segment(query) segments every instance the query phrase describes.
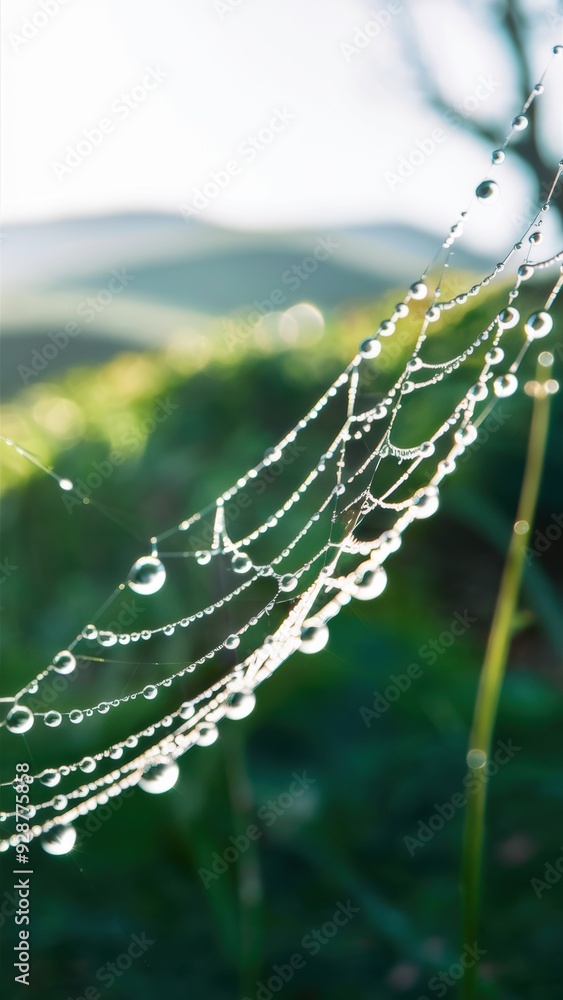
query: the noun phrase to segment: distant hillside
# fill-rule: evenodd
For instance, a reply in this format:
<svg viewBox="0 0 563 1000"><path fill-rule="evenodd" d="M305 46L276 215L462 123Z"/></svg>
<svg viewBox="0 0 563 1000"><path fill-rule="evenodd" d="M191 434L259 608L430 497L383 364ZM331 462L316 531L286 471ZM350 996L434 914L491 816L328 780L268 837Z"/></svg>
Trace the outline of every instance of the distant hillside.
<svg viewBox="0 0 563 1000"><path fill-rule="evenodd" d="M373 299L389 288L403 288L420 275L440 245L440 236L397 225L378 225L321 231L245 232L224 229L172 215L140 214L70 220L5 228L3 244L3 348L2 383L4 392L22 387L18 366L28 364L33 350L41 350L49 334L57 335L70 321L81 330L50 362L50 371L71 365L101 361L119 350L159 347L188 329L207 334L211 318L236 311L244 317L257 304L263 312L286 309L305 300L324 310ZM485 262L462 252L455 258L458 268L481 271Z"/></svg>

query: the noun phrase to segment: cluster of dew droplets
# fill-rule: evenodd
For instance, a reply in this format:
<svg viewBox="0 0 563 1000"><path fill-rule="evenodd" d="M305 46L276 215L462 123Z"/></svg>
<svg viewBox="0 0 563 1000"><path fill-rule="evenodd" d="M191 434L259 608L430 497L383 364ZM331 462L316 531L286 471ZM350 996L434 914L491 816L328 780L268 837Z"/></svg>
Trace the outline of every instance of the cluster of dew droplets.
<svg viewBox="0 0 563 1000"><path fill-rule="evenodd" d="M512 395L518 388L518 370L529 347L553 331L552 307L563 283L561 273L544 305L523 321L515 305L521 284L549 266L562 265L563 252L546 261L531 262L530 255L542 243L541 225L562 170L560 163L549 194L523 238L484 280L449 300L440 299L442 274L463 231L471 206L454 222L442 246L444 253L441 277L433 283L427 271L410 286L402 302L361 342L355 358L300 421L263 459L228 488L213 504L151 540L151 551L136 560L122 585L143 598L159 593L167 582L165 540L178 533L189 538L207 514L213 516L213 540L209 547L186 551L203 570L219 557L226 561L233 581L231 590L210 605L186 617L152 628L118 633L90 624L16 695L2 725L11 734L26 734L41 717L46 732L79 725L96 714L103 715L134 697L157 703L161 691L225 651L232 655L281 601L286 612L275 632L253 646L226 674L190 701L179 700L178 708L102 751L33 776L32 789L56 789L49 799L34 802L29 815L39 821L31 827L30 837L41 836L44 849L51 854L66 854L76 843L75 820L132 786L154 795L172 790L179 778L178 758L193 746L209 747L217 740L219 721L245 719L255 708L257 687L296 651L314 655L329 642L329 623L350 600L368 601L381 597L387 586L386 560L401 547L404 531L416 521L432 517L439 508L441 483L455 471L458 458L476 442L479 422L497 399ZM105 649L175 635L178 629L189 629L246 593L261 576L271 579L276 595L237 630L215 636L208 651L195 662L183 664L175 673L119 698L62 712L54 708L35 714L24 702L50 674L71 675L77 669L82 642ZM281 505L244 537L233 538L227 507L247 485L285 458L288 450L333 401L344 400L346 417L337 434ZM443 362L425 360L425 339L447 311L463 306L501 273L525 242L529 250L506 297L506 305L471 342ZM476 377L474 369L449 416L426 439L401 448L393 440L394 421L406 397L434 387L477 356L482 366ZM358 402L358 384L365 366L378 361L404 321L423 315L415 346L400 375L375 406L363 411ZM391 513L393 525L368 541L355 536L355 525L336 543L328 530L327 542L301 565L290 563L300 544L322 517L357 505L363 519L378 508ZM304 496L313 488L320 499L314 513L303 520L297 533L266 566L254 555L256 543L279 525L291 510L296 517ZM506 141L490 155L494 172L504 163L510 141L527 127L530 105L544 89L540 82L513 120ZM501 196L497 178L487 177L475 187L476 204L491 204ZM397 476L384 492L377 494L377 472L382 462L392 463ZM366 443L366 457L352 465L347 448L350 440ZM425 470L425 484L398 499L421 469ZM17 845L24 836L16 833L0 843L2 849ZM63 490L73 489L73 483L50 472ZM520 350L510 365L505 362L519 336ZM83 783L67 790L67 779L76 776ZM1 814L2 822L14 820L15 812ZM365 474L372 476L366 489Z"/></svg>

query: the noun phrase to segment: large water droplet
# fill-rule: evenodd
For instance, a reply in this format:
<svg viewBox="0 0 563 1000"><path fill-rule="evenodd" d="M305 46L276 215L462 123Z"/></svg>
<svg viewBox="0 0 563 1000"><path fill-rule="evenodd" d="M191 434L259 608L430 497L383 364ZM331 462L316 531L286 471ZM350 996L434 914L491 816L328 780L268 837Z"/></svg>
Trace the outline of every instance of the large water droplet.
<svg viewBox="0 0 563 1000"><path fill-rule="evenodd" d="M477 187L475 193L479 200L491 202L497 199L499 192L499 188L495 181L489 180L482 181Z"/></svg>
<svg viewBox="0 0 563 1000"><path fill-rule="evenodd" d="M45 833L43 835L41 839L41 845L46 852L53 855L63 855L70 852L74 846L76 841L76 832L75 828L69 825L57 824Z"/></svg>
<svg viewBox="0 0 563 1000"><path fill-rule="evenodd" d="M246 553L239 553L233 556L231 565L234 572L241 574L247 573L252 568L252 563L249 557Z"/></svg>
<svg viewBox="0 0 563 1000"><path fill-rule="evenodd" d="M175 785L179 775L179 768L176 760L166 760L154 764L147 768L139 781L139 787L145 791L153 794L157 794L165 792L169 790Z"/></svg>
<svg viewBox="0 0 563 1000"><path fill-rule="evenodd" d="M153 556L143 556L135 562L129 574L127 582L131 590L142 595L149 595L155 593L161 589L165 582L166 578L166 571L164 566L160 560Z"/></svg>
<svg viewBox="0 0 563 1000"><path fill-rule="evenodd" d="M312 654L322 650L326 645L329 639L329 631L326 624L312 624L304 623L301 633L300 649L302 653Z"/></svg>
<svg viewBox="0 0 563 1000"><path fill-rule="evenodd" d="M242 719L249 715L255 707L256 699L253 692L247 692L241 691L232 693L227 700L226 712L226 716L231 719L236 720Z"/></svg>
<svg viewBox="0 0 563 1000"><path fill-rule="evenodd" d="M528 118L524 115L520 114L513 119L511 124L513 129L516 131L522 131L527 128L528 124Z"/></svg>
<svg viewBox="0 0 563 1000"><path fill-rule="evenodd" d="M544 337L550 333L553 327L553 319L550 313L545 311L541 311L531 315L525 324L524 329L528 340L539 339Z"/></svg>
<svg viewBox="0 0 563 1000"><path fill-rule="evenodd" d="M69 674L76 668L76 660L73 654L67 650L61 650L53 659L53 669L60 674Z"/></svg>
<svg viewBox="0 0 563 1000"><path fill-rule="evenodd" d="M240 644L240 637L236 634L230 634L225 640L224 645L227 649L232 650L237 648Z"/></svg>
<svg viewBox="0 0 563 1000"><path fill-rule="evenodd" d="M506 329L514 327L520 321L520 315L518 310L510 306L501 311L498 320L499 325Z"/></svg>
<svg viewBox="0 0 563 1000"><path fill-rule="evenodd" d="M22 734L30 730L34 723L34 716L31 710L25 706L17 705L11 709L6 718L6 727L10 732Z"/></svg>
<svg viewBox="0 0 563 1000"><path fill-rule="evenodd" d="M493 389L496 396L500 398L512 395L518 387L518 381L515 375L509 373L495 379L493 385Z"/></svg>
<svg viewBox="0 0 563 1000"><path fill-rule="evenodd" d="M412 505L410 509L412 513L416 518L421 519L432 516L437 510L439 506L439 495L438 490L434 487L428 487L421 490L416 494Z"/></svg>
<svg viewBox="0 0 563 1000"><path fill-rule="evenodd" d="M78 724L82 722L84 716L82 710L72 710L69 714L69 719L73 724Z"/></svg>
<svg viewBox="0 0 563 1000"><path fill-rule="evenodd" d="M196 739L197 745L206 747L215 743L219 735L217 727L212 723L201 723L196 730Z"/></svg>
<svg viewBox="0 0 563 1000"><path fill-rule="evenodd" d="M505 152L501 149L496 149L491 153L491 157L492 163L497 165L502 163L505 159Z"/></svg>
<svg viewBox="0 0 563 1000"><path fill-rule="evenodd" d="M59 771L51 770L47 770L39 779L42 784L47 787L53 787L60 783L61 777Z"/></svg>
<svg viewBox="0 0 563 1000"><path fill-rule="evenodd" d="M359 348L359 351L362 357L368 359L372 359L378 356L381 352L382 346L379 340L375 337L371 337L362 341Z"/></svg>
<svg viewBox="0 0 563 1000"><path fill-rule="evenodd" d="M422 300L427 296L428 292L427 286L424 282L420 281L412 284L409 290L411 298L418 300Z"/></svg>
<svg viewBox="0 0 563 1000"><path fill-rule="evenodd" d="M152 700L157 697L158 693L158 688L153 685L147 685L142 692L143 696L148 700Z"/></svg>
<svg viewBox="0 0 563 1000"><path fill-rule="evenodd" d="M385 589L387 582L387 575L383 567L379 566L375 567L368 562L359 567L358 573L362 573L361 579L356 584L353 595L356 599L363 600L371 600L379 596Z"/></svg>
<svg viewBox="0 0 563 1000"><path fill-rule="evenodd" d="M480 769L487 763L487 754L483 750L475 748L470 750L467 755L467 763L470 769Z"/></svg>
<svg viewBox="0 0 563 1000"><path fill-rule="evenodd" d="M45 713L44 720L44 724L50 727L56 727L60 725L62 721L62 716L59 712L55 711L50 711Z"/></svg>

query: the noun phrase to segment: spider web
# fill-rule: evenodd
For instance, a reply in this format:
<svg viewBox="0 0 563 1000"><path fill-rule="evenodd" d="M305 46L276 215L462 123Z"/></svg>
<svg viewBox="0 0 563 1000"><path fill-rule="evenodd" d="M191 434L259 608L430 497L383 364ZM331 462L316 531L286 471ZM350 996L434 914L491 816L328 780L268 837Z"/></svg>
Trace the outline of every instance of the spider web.
<svg viewBox="0 0 563 1000"><path fill-rule="evenodd" d="M518 374L525 356L553 331L552 309L563 284L563 251L544 259L540 251L563 161L558 164L545 200L503 260L476 284L460 292L448 289L454 248L475 210L496 198L499 188L496 179L513 137L527 126L530 109L544 89L543 76L514 120L502 145L491 154L491 169L449 231L433 262L305 416L255 465L205 508L155 537L96 617L101 619L126 588L144 600L142 628L119 632L90 623L16 694L1 699L9 709L0 726L12 735L40 731L57 753L63 735L72 747L74 727L81 726L95 748L101 715L117 714L124 736L107 747L24 778L29 785L29 808L11 807L0 815L6 834L0 845L3 851L40 837L47 853L64 854L75 845L77 820L132 786L159 793L173 787L179 773L177 761L190 747L212 745L222 719L242 719L254 709L257 688L297 651L314 654L328 643L330 623L351 600L373 600L386 589L386 561L399 549L408 526L438 511L441 490L497 401L520 390ZM27 702L58 675L72 675L78 668L101 675L96 690L107 692L104 700L43 711L32 710ZM151 596L168 585L176 559L186 568L183 615L162 623L151 609ZM144 649L180 632L188 655L181 663L145 660ZM457 316L474 296L481 296L489 316L485 326L469 319L451 333L448 312ZM519 313L528 287L545 288L545 278L557 274L534 312ZM18 444L4 437L5 443L53 477L64 491L73 493L73 482L54 473ZM150 719L131 732L131 702L150 713ZM490 310L486 286L499 287L503 308ZM421 419L421 395L432 394L432 422ZM547 375L531 392L554 392L559 386ZM132 670L143 679L130 691L122 678ZM383 362L397 343L401 361L394 367ZM7 795L17 792L21 778L2 782ZM543 350L538 359L548 369L554 358ZM135 658L134 647L143 646L143 660ZM175 704L163 715L159 703ZM29 829L18 833L17 825L29 821ZM325 444L319 449L319 426Z"/></svg>

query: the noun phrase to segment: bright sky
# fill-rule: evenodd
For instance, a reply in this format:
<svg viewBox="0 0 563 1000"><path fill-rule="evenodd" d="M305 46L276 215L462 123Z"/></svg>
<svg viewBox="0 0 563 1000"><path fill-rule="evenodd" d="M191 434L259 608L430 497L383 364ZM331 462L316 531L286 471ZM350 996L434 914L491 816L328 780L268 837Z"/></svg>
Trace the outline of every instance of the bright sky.
<svg viewBox="0 0 563 1000"><path fill-rule="evenodd" d="M461 104L464 114L508 121L516 113L511 62L491 27L486 3L481 16L438 0L417 0L408 19L401 2L334 0L110 0L3 0L3 219L8 222L137 210L178 211L195 200L203 218L222 224L254 228L308 226L396 219L443 230L488 169L488 150L425 106L409 54L408 26L418 36L454 105ZM535 17L538 74L547 62L559 25L544 12ZM506 163L506 195L526 197L527 180ZM401 157L413 156L417 163L409 177L394 182ZM211 183L207 203L196 194ZM213 173L224 185L214 192ZM435 129L441 130L439 143L431 138Z"/></svg>

